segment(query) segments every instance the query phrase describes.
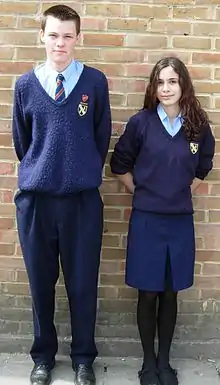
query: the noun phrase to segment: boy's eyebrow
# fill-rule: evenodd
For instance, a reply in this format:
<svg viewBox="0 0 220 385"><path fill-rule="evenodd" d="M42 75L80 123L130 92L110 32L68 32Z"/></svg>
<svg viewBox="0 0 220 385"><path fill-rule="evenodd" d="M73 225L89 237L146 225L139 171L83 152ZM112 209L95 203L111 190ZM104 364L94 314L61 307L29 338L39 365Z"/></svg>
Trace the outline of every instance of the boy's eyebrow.
<svg viewBox="0 0 220 385"><path fill-rule="evenodd" d="M68 32L67 32L62 35L66 36L74 36L74 33ZM48 34L60 35L56 32L50 31L49 32L48 30Z"/></svg>

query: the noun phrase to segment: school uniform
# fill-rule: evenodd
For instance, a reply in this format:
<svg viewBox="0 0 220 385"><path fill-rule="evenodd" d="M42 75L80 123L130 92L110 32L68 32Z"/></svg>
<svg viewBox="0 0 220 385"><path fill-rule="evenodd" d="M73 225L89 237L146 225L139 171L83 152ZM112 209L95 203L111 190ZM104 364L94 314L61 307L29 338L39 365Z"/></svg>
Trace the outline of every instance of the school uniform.
<svg viewBox="0 0 220 385"><path fill-rule="evenodd" d="M160 104L157 109L153 111L143 110L139 112L130 119L123 134L116 145L111 160L111 169L113 173L118 174L132 173L135 187L133 198L133 208L129 225L126 268L126 284L144 291L163 291L166 286L166 269L168 258L170 265L170 275L173 292L190 287L193 283L195 252L195 242L192 199L190 186L195 178L204 179L212 168L212 163L215 142L209 124L203 127L198 141L188 141L182 126L181 115L177 120L174 132L165 123L166 115Z"/></svg>
<svg viewBox="0 0 220 385"><path fill-rule="evenodd" d="M103 222L103 205L98 189L102 180L102 171L108 149L111 132L111 121L107 81L103 73L93 68L74 62L63 72L64 78L65 99L61 102L55 101L56 73L46 64L20 77L16 83L15 90L13 120L13 136L15 148L20 163L18 173L18 184L19 190L15 198L19 237L30 284L33 306L34 330L34 341L31 351L32 358L36 364L46 364L51 369L54 365L56 352L58 348L56 330L53 322L55 287L59 274L59 257L62 268L70 307L72 333L71 356L73 364L92 364L97 354L94 338L96 312L98 269L99 269Z"/></svg>

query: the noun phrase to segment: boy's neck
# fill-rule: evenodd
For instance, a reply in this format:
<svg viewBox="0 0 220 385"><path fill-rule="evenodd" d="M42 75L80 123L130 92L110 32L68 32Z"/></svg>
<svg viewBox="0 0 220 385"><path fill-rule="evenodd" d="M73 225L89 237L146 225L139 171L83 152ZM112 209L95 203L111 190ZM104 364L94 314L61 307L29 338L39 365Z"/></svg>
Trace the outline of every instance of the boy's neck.
<svg viewBox="0 0 220 385"><path fill-rule="evenodd" d="M60 73L65 71L67 67L71 64L73 59L72 58L69 62L64 64L65 63L58 64L60 63L55 63L49 60L47 60L47 62L52 69Z"/></svg>

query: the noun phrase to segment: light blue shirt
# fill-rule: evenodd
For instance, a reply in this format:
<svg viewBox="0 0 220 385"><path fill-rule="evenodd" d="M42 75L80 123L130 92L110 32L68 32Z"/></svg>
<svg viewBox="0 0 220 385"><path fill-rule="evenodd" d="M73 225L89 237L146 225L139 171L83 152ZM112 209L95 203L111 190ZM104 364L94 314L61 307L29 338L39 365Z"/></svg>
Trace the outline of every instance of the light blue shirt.
<svg viewBox="0 0 220 385"><path fill-rule="evenodd" d="M171 127L170 121L166 113L161 104L158 104L157 108L157 112L160 119L167 132L173 137L178 133L183 123L183 119L181 117L181 112L174 120L172 125Z"/></svg>
<svg viewBox="0 0 220 385"><path fill-rule="evenodd" d="M35 68L35 74L42 86L51 98L55 99L55 93L57 85L56 83L56 79L59 72L53 69L49 63L45 62ZM63 82L65 93L65 98L69 95L76 85L82 73L84 66L82 63L73 60L69 66L65 70L61 72L65 79Z"/></svg>

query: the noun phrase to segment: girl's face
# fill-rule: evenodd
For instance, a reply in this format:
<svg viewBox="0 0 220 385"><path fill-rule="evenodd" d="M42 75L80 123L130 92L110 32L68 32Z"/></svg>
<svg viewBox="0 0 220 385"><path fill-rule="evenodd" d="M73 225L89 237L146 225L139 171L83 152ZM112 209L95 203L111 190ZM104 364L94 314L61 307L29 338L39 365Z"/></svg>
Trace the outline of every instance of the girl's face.
<svg viewBox="0 0 220 385"><path fill-rule="evenodd" d="M179 81L179 76L170 65L161 70L158 81L157 90L157 97L162 106L166 108L167 107L179 107L179 101L181 97L182 93L181 86L180 88Z"/></svg>

